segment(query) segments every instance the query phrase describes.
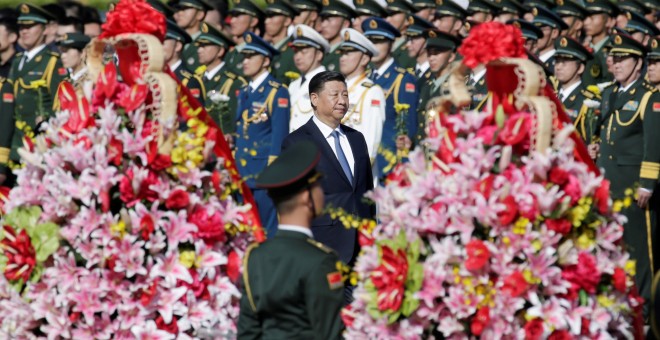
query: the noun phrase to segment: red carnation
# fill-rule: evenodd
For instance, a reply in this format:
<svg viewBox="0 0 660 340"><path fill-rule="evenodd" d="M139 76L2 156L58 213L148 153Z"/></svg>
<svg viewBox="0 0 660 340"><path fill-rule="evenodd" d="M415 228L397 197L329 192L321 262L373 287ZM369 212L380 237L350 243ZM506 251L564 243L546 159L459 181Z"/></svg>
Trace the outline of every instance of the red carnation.
<svg viewBox="0 0 660 340"><path fill-rule="evenodd" d="M21 280L25 281L29 280L31 274L36 264L36 257L35 250L27 233L23 228L17 235L12 226L4 225L4 239L0 243L2 249L4 249L4 254L7 258L5 270L5 276L9 281L17 280Z"/></svg>
<svg viewBox="0 0 660 340"><path fill-rule="evenodd" d="M605 214L608 210L609 201L610 183L609 181L604 179L601 184L597 189L594 195L594 203L598 210L601 214Z"/></svg>
<svg viewBox="0 0 660 340"><path fill-rule="evenodd" d="M197 205L192 214L189 215L188 220L190 223L194 224L198 227L198 231L195 233L195 237L201 238L208 244L213 244L219 242L224 242L226 238L223 221L221 214L217 211L210 216L206 208Z"/></svg>
<svg viewBox="0 0 660 340"><path fill-rule="evenodd" d="M562 186L568 181L569 173L566 171L557 167L553 167L550 171L549 176L549 180L554 183L558 185Z"/></svg>
<svg viewBox="0 0 660 340"><path fill-rule="evenodd" d="M155 201L158 197L157 193L150 189L151 186L158 183L158 177L156 173L148 170L147 175L140 181L135 178L134 168L130 168L121 179L119 185L120 195L120 199L126 203L127 207L131 207L138 203L140 200L145 199L151 202Z"/></svg>
<svg viewBox="0 0 660 340"><path fill-rule="evenodd" d="M475 271L479 270L485 266L489 259L490 253L488 249L485 245L481 240L472 240L466 245L467 257L465 264L466 269L471 271Z"/></svg>
<svg viewBox="0 0 660 340"><path fill-rule="evenodd" d="M511 224L515 220L518 215L518 210L516 202L513 196L509 195L500 202L505 205L505 209L499 212L498 211L498 216L500 224L504 226Z"/></svg>
<svg viewBox="0 0 660 340"><path fill-rule="evenodd" d="M520 144L524 146L524 142L528 142L530 138L528 138L531 125L530 115L527 113L518 113L511 116L506 122L499 135L500 140L506 144L514 146Z"/></svg>
<svg viewBox="0 0 660 340"><path fill-rule="evenodd" d="M555 231L555 232L563 235L567 235L571 230L572 225L571 222L565 219L546 219L545 223L549 230L551 230Z"/></svg>
<svg viewBox="0 0 660 340"><path fill-rule="evenodd" d="M474 317L471 322L470 329L473 335L480 336L490 321L490 312L488 307L483 307L478 309Z"/></svg>
<svg viewBox="0 0 660 340"><path fill-rule="evenodd" d="M525 333L525 340L535 340L540 339L543 335L544 331L544 327L543 322L540 318L536 318L527 322L524 327Z"/></svg>
<svg viewBox="0 0 660 340"><path fill-rule="evenodd" d="M382 311L388 311L386 310L397 311L401 306L405 290L405 282L407 277L408 267L408 261L404 250L399 249L395 252L390 248L382 245L381 250L382 252L381 263L371 274L371 279L377 291L377 299L378 309Z"/></svg>
<svg viewBox="0 0 660 340"><path fill-rule="evenodd" d="M621 268L617 267L614 271L612 278L612 282L615 289L622 293L625 293L627 289L627 285L626 282L627 280L625 271Z"/></svg>
<svg viewBox="0 0 660 340"><path fill-rule="evenodd" d="M149 240L151 235L154 231L155 229L155 225L153 219L151 215L147 214L140 220L140 229L141 237L145 240Z"/></svg>
<svg viewBox="0 0 660 340"><path fill-rule="evenodd" d="M103 39L112 37L126 33L141 33L154 35L162 42L166 32L166 21L164 16L144 0L125 0L119 2L112 11L108 12L106 21L102 26L102 32L98 39Z"/></svg>
<svg viewBox="0 0 660 340"><path fill-rule="evenodd" d="M190 202L189 195L187 191L180 189L178 189L171 192L165 203L166 208L171 209L183 209L188 206Z"/></svg>
<svg viewBox="0 0 660 340"><path fill-rule="evenodd" d="M517 58L526 58L524 42L520 29L512 25L508 25L498 22L488 22L476 26L471 29L468 37L464 39L458 51L463 57L463 64L471 68L473 68L480 64L486 64L490 62L504 57Z"/></svg>
<svg viewBox="0 0 660 340"><path fill-rule="evenodd" d="M568 179L568 183L565 185L563 189L566 194L571 198L571 204L573 205L577 203L581 197L581 189L579 181L575 176L570 175Z"/></svg>
<svg viewBox="0 0 660 340"><path fill-rule="evenodd" d="M600 282L601 274L598 270L596 264L596 260L593 255L585 252L581 252L578 257L578 263L575 265L571 265L565 268L562 273L562 278L572 283L572 290L584 289L588 293L593 295L596 291L596 285Z"/></svg>
<svg viewBox="0 0 660 340"><path fill-rule="evenodd" d="M548 340L571 340L574 338L573 337L568 331L564 330L556 330L558 331L554 331L549 337Z"/></svg>
<svg viewBox="0 0 660 340"><path fill-rule="evenodd" d="M174 316L172 319L170 323L166 324L162 316L158 315L155 321L157 328L163 330L172 334L178 335L179 331L178 327L177 320Z"/></svg>
<svg viewBox="0 0 660 340"><path fill-rule="evenodd" d="M502 292L512 297L518 297L524 294L528 290L529 286L528 282L525 279L523 275L519 271L515 271L515 272L505 278L503 286L501 289Z"/></svg>

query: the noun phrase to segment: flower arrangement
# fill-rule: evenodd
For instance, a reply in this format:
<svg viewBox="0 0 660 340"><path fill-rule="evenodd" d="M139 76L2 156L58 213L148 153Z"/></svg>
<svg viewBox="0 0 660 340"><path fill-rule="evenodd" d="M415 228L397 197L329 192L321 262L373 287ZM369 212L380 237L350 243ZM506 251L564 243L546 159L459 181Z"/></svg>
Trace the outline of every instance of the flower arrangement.
<svg viewBox="0 0 660 340"><path fill-rule="evenodd" d="M634 264L622 247L622 224L625 218L617 212L632 199L614 202L609 198L609 183L574 157L574 141L568 138L573 129L570 125L556 133L550 150L543 152L530 150L531 112L512 113L499 123L488 113L465 112L447 117L439 134L427 140L428 150L419 148L410 153L409 163L397 165L385 186L376 188L370 195L379 207L378 224L344 218L345 223L358 229L362 250L354 268L357 285L352 303L341 313L347 328L346 338L400 339L481 337L486 338L568 339L580 337L631 338L640 314L641 302L633 282Z"/></svg>
<svg viewBox="0 0 660 340"><path fill-rule="evenodd" d="M17 183L1 206L4 212L0 237L0 338L133 338L184 339L194 337L235 337L240 295L237 285L241 269L241 259L248 244L261 238L260 227L249 194L237 180L237 172L220 131L197 103L188 102L189 94L163 73L151 76L162 80L157 91L164 95L172 88L174 110L179 116L170 117L159 111L156 92L136 74L132 74L133 86L118 81L116 66L108 64L99 78L92 99L78 98L74 91L61 98L62 110L44 124L43 133L34 138L34 143L19 151L25 164L17 173ZM112 15L126 15L133 10L148 10L143 6L129 6L143 1L129 0ZM188 124L185 130L177 128L180 116Z"/></svg>

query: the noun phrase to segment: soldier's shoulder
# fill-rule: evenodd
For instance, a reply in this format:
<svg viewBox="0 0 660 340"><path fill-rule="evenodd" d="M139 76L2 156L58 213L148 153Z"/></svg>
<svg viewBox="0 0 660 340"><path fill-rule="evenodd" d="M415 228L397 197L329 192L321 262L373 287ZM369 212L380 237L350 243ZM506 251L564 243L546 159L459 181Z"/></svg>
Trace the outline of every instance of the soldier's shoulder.
<svg viewBox="0 0 660 340"><path fill-rule="evenodd" d="M283 84L276 80L269 80L268 82L269 86L270 86L275 89L285 86Z"/></svg>
<svg viewBox="0 0 660 340"><path fill-rule="evenodd" d="M60 57L60 53L54 51L48 50L46 50L45 53L46 54L50 56L59 58Z"/></svg>
<svg viewBox="0 0 660 340"><path fill-rule="evenodd" d="M185 78L192 78L194 75L190 72L188 70L182 69L180 72L181 76Z"/></svg>
<svg viewBox="0 0 660 340"><path fill-rule="evenodd" d="M317 249L322 252L326 254L335 254L336 256L336 253L333 249L322 243L313 239L307 239L307 243L313 246L313 248Z"/></svg>
<svg viewBox="0 0 660 340"><path fill-rule="evenodd" d="M397 73L409 75L413 75L414 77L414 72L413 70L409 68L407 69L399 66L395 66L395 72Z"/></svg>
<svg viewBox="0 0 660 340"><path fill-rule="evenodd" d="M656 87L649 83L645 81L642 84L643 87L646 91L651 92L658 92L658 89Z"/></svg>
<svg viewBox="0 0 660 340"><path fill-rule="evenodd" d="M226 70L223 71L223 72L225 76L231 79L237 79L239 76L233 72Z"/></svg>

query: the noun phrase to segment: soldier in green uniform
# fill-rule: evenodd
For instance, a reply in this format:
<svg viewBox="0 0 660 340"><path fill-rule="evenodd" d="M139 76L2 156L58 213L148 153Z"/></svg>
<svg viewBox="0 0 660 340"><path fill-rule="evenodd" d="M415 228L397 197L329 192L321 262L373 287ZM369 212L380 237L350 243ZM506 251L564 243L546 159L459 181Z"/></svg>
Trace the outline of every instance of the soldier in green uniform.
<svg viewBox="0 0 660 340"><path fill-rule="evenodd" d="M271 43L274 48L278 50L280 54L274 57L272 63L270 72L280 81L284 84L288 86L292 80L296 79L300 76L293 62L294 52L289 45L292 39L287 33L287 29L292 23L293 18L298 14L298 10L285 0L268 0L268 5L265 10L265 40Z"/></svg>
<svg viewBox="0 0 660 340"><path fill-rule="evenodd" d="M627 32L636 40L645 46L648 45L651 38L660 35L660 30L654 24L650 22L643 16L637 13L633 12L629 12L625 14L629 19L624 29Z"/></svg>
<svg viewBox="0 0 660 340"><path fill-rule="evenodd" d="M487 0L474 0L469 3L467 10L468 15L467 20L469 24L468 31L470 27L482 23L493 21L494 15L498 9L495 3L491 2Z"/></svg>
<svg viewBox="0 0 660 340"><path fill-rule="evenodd" d="M399 66L407 69L414 70L416 61L408 55L405 35L403 35L407 29L409 16L416 12L415 8L411 3L406 0L387 0L387 10L389 14L387 17L387 21L399 31L402 33L402 36L396 39L392 47L392 55Z"/></svg>
<svg viewBox="0 0 660 340"><path fill-rule="evenodd" d="M608 71L607 60L607 54L605 47L610 41L609 34L615 25L615 19L619 12L619 8L613 3L607 0L587 0L585 4L585 8L588 14L585 18L584 23L585 38L589 41L589 46L593 51L594 59L587 63L586 69L583 75L583 81L587 84L598 84L608 82L612 80L612 74Z"/></svg>
<svg viewBox="0 0 660 340"><path fill-rule="evenodd" d="M543 34L538 40L538 47L536 53L539 59L543 62L545 67L552 73L554 69L554 65L555 43L560 35L560 31L567 29L568 27L561 17L560 17L554 12L543 7L538 7L533 9L534 19L532 23L536 26L540 28Z"/></svg>
<svg viewBox="0 0 660 340"><path fill-rule="evenodd" d="M584 21L587 14L586 10L581 1L573 0L559 0L558 5L554 10L564 21L568 27L568 28L562 31L560 35L569 37L582 42Z"/></svg>
<svg viewBox="0 0 660 340"><path fill-rule="evenodd" d="M357 15L354 10L339 0L323 0L323 7L320 12L321 22L321 28L320 33L330 44L330 52L324 58L322 63L329 71L339 71L339 66L340 52L338 48L342 41L340 33L343 28L350 28L352 19Z"/></svg>
<svg viewBox="0 0 660 340"><path fill-rule="evenodd" d="M339 258L333 250L314 239L310 227L313 219L323 213L324 197L320 179L321 175L315 168L321 157L319 150L311 141L293 144L257 177L256 186L267 190L275 205L280 218L278 230L275 236L261 244L252 244L246 251L243 261L242 293L238 326L238 339L339 339L344 326L339 316L344 300L342 273L338 270Z"/></svg>
<svg viewBox="0 0 660 340"><path fill-rule="evenodd" d="M660 95L655 88L644 81L641 72L646 51L645 47L625 33L618 33L612 36L612 48L609 53L613 58L615 83L604 90L601 103L600 145L597 165L603 169L605 178L610 181L612 199L623 199L628 190L630 195L636 190L637 203L621 210L628 220L624 226L623 239L632 259L636 261L636 270L635 281L641 295L645 300L644 315L648 317L648 302L651 296L651 281L656 268L653 259L653 243L656 235L657 185L660 169ZM589 145L592 153L598 149L595 145Z"/></svg>
<svg viewBox="0 0 660 340"><path fill-rule="evenodd" d="M415 8L414 14L418 17L422 19L430 22L435 14L436 6L441 4L443 0L413 0L412 3Z"/></svg>
<svg viewBox="0 0 660 340"><path fill-rule="evenodd" d="M231 47L224 58L227 69L237 75L243 75L242 68L243 55L240 52L245 44L243 37L246 32L257 32L261 33L262 22L264 15L263 11L254 3L249 0L234 0L234 6L230 12L231 17L230 24L230 32L236 45Z"/></svg>
<svg viewBox="0 0 660 340"><path fill-rule="evenodd" d="M433 118L427 114L427 107L430 99L444 94L448 87L448 81L451 70L450 64L456 59L456 51L460 44L460 40L454 36L438 30L427 30L424 32L426 39L426 47L430 66L429 70L430 76L425 79L425 85L420 90L420 97L418 109L418 120L420 123L420 127L417 131L417 143L426 137L425 128L427 123Z"/></svg>
<svg viewBox="0 0 660 340"><path fill-rule="evenodd" d="M214 27L204 22L201 26L202 34L195 40L194 44L197 45L200 63L205 67L205 72L198 74L203 79L203 84L202 88L206 91L205 98L206 109L217 124L221 127L225 137L231 142L231 137L235 131L235 124L234 119L237 108L237 99L238 93L243 86L247 85L246 80L229 69L224 61L224 57L229 49L234 46L233 41Z"/></svg>
<svg viewBox="0 0 660 340"><path fill-rule="evenodd" d="M591 91L581 79L582 74L585 69L586 62L594 56L583 46L579 42L567 37L563 37L555 43L555 76L558 81L559 85L558 97L562 103L567 113L573 122L578 133L587 144L591 142L592 136L598 122L595 112L599 108L601 99L599 94Z"/></svg>
<svg viewBox="0 0 660 340"><path fill-rule="evenodd" d="M465 24L468 12L453 1L445 1L443 0L437 7L432 23L435 28L451 35L459 36Z"/></svg>
<svg viewBox="0 0 660 340"><path fill-rule="evenodd" d="M362 33L362 29L361 26L363 21L370 17L378 17L382 18L387 16L387 12L385 8L380 5L379 3L374 0L355 0L355 7L356 17L352 21L352 28Z"/></svg>
<svg viewBox="0 0 660 340"><path fill-rule="evenodd" d="M204 0L178 0L174 8L174 18L178 26L182 28L194 41L201 33L200 26L203 21L207 11L209 11L212 7ZM200 65L198 58L196 45L192 44L188 44L183 48L182 59L187 69L192 70L196 70Z"/></svg>
<svg viewBox="0 0 660 340"><path fill-rule="evenodd" d="M14 180L12 175L8 166L12 139L15 127L14 114L14 102L13 85L11 81L0 76L0 96L2 97L0 105L0 186L9 186L13 185Z"/></svg>
<svg viewBox="0 0 660 340"><path fill-rule="evenodd" d="M649 53L647 55L647 66L648 64L647 73L647 77L650 84L654 86L660 90L660 44L658 38L652 38L649 45L650 49Z"/></svg>
<svg viewBox="0 0 660 340"><path fill-rule="evenodd" d="M320 31L320 25L319 14L321 10L322 6L320 0L297 0L293 2L293 6L299 11L299 14L294 18L293 23L295 25L299 24L303 24L316 29L318 31Z"/></svg>
<svg viewBox="0 0 660 340"><path fill-rule="evenodd" d="M428 78L430 74L428 58L428 54L426 50L426 37L424 33L425 31L433 28L433 25L429 22L415 15L409 16L409 25L405 33L407 48L410 57L415 59L416 63L414 70L414 75L418 78L417 87L419 89L423 88L424 79Z"/></svg>
<svg viewBox="0 0 660 340"><path fill-rule="evenodd" d="M68 73L66 69L62 67L58 54L46 48L44 31L46 25L50 19L50 15L39 7L22 3L18 8L20 14L18 18L19 29L22 42L26 50L17 54L12 64L9 76L14 85L15 115L16 123L21 127L13 133L12 147L10 158L10 166L18 165L19 161L18 148L23 147L23 136L34 132L38 124L52 116L54 100L59 84Z"/></svg>
<svg viewBox="0 0 660 340"><path fill-rule="evenodd" d="M526 10L518 1L514 0L494 0L498 8L495 16L494 21L505 23L511 20L517 19L523 16Z"/></svg>
<svg viewBox="0 0 660 340"><path fill-rule="evenodd" d="M174 13L174 9L165 3L159 0L147 0L147 4L148 2L153 8L159 12L164 15L167 20L172 20L173 18Z"/></svg>
<svg viewBox="0 0 660 340"><path fill-rule="evenodd" d="M187 87L192 95L204 106L206 98L206 91L202 80L200 76L193 73L187 68L182 59L182 52L185 45L191 45L192 40L189 35L172 21L167 20L167 29L165 39L163 43L163 52L165 57L165 61L176 76L181 82L183 86Z"/></svg>

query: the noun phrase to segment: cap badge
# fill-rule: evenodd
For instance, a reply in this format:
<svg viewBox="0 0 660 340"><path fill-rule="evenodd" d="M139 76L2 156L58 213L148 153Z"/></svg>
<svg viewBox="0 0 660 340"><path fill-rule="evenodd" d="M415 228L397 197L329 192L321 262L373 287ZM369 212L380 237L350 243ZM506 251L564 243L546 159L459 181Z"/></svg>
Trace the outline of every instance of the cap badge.
<svg viewBox="0 0 660 340"><path fill-rule="evenodd" d="M563 47L567 47L568 43L568 40L566 38L562 38L560 41L560 46Z"/></svg>
<svg viewBox="0 0 660 340"><path fill-rule="evenodd" d="M655 39L654 38L651 42L651 47L654 49L658 47L658 41Z"/></svg>
<svg viewBox="0 0 660 340"><path fill-rule="evenodd" d="M371 20L369 24L369 26L371 29L375 29L378 28L378 24L377 24L376 20Z"/></svg>
<svg viewBox="0 0 660 340"><path fill-rule="evenodd" d="M296 35L299 37L303 36L303 31L301 27L297 27L296 31Z"/></svg>
<svg viewBox="0 0 660 340"><path fill-rule="evenodd" d="M28 6L29 5L23 4L22 4L20 8L21 13L26 14L30 12L30 10Z"/></svg>
<svg viewBox="0 0 660 340"><path fill-rule="evenodd" d="M443 5L443 0L436 0L436 5Z"/></svg>
<svg viewBox="0 0 660 340"><path fill-rule="evenodd" d="M520 28L521 28L521 26L520 22L516 21L514 21L513 24L515 27Z"/></svg>
<svg viewBox="0 0 660 340"><path fill-rule="evenodd" d="M620 35L616 35L614 39L614 43L617 45L621 45L622 43L622 39Z"/></svg>
<svg viewBox="0 0 660 340"><path fill-rule="evenodd" d="M323 6L329 6L329 0L323 0L322 3Z"/></svg>
<svg viewBox="0 0 660 340"><path fill-rule="evenodd" d="M558 6L562 6L564 5L564 1L562 0L557 0L556 2Z"/></svg>
<svg viewBox="0 0 660 340"><path fill-rule="evenodd" d="M204 33L208 33L208 27L206 23L202 23L201 27L201 31Z"/></svg>
<svg viewBox="0 0 660 340"><path fill-rule="evenodd" d="M357 0L355 1L357 5L362 5L364 4L364 0Z"/></svg>
<svg viewBox="0 0 660 340"><path fill-rule="evenodd" d="M539 15L538 14L538 10L535 6L533 9L532 7L532 14L535 16Z"/></svg>
<svg viewBox="0 0 660 340"><path fill-rule="evenodd" d="M409 25L413 25L415 21L414 17L412 16L411 15L408 19L408 21Z"/></svg>
<svg viewBox="0 0 660 340"><path fill-rule="evenodd" d="M626 16L630 21L632 18L631 12L626 12Z"/></svg>
<svg viewBox="0 0 660 340"><path fill-rule="evenodd" d="M437 35L436 32L431 30L432 31L429 31L428 35L430 38L434 38L438 36Z"/></svg>
<svg viewBox="0 0 660 340"><path fill-rule="evenodd" d="M350 35L349 31L345 31L344 36L344 40L346 41L350 41Z"/></svg>
<svg viewBox="0 0 660 340"><path fill-rule="evenodd" d="M248 34L247 36L246 34L245 41L248 43L252 43L252 36Z"/></svg>

